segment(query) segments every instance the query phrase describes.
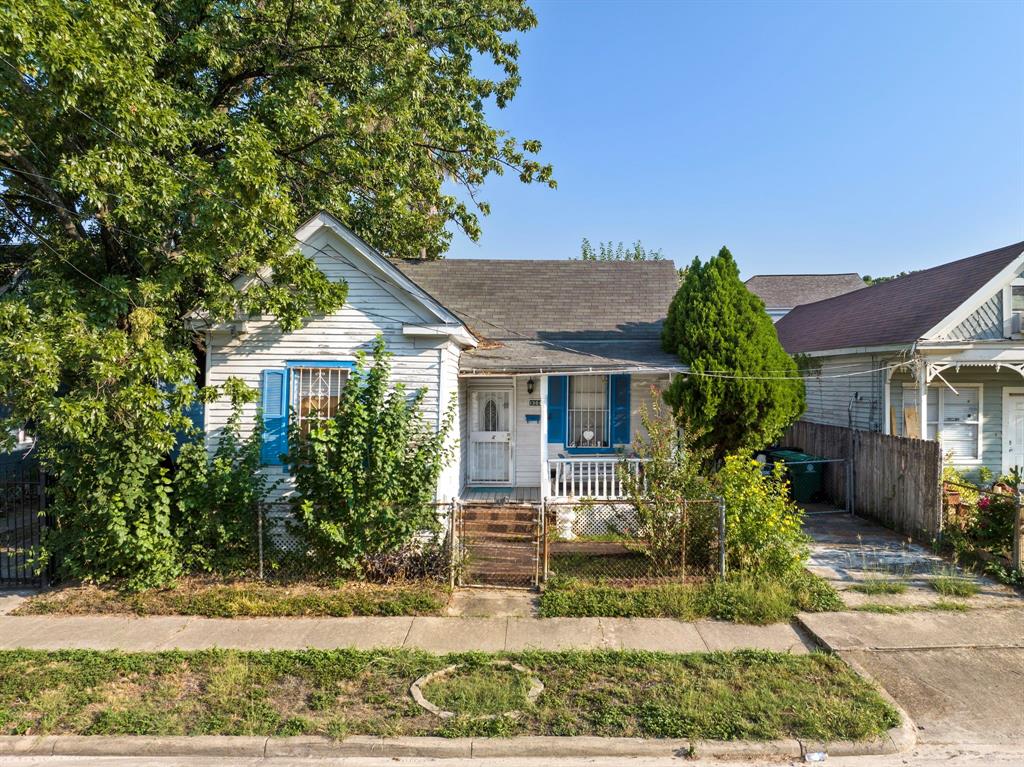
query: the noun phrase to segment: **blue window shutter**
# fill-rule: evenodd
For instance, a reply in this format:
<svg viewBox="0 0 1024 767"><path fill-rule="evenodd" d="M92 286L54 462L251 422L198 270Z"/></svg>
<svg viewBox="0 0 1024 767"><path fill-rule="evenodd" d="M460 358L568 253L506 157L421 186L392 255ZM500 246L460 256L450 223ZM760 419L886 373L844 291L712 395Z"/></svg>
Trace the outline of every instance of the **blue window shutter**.
<svg viewBox="0 0 1024 767"><path fill-rule="evenodd" d="M261 392L261 403L263 422L263 435L261 451L261 462L265 465L278 465L282 464L281 455L287 452L287 435L286 369L266 369L262 371Z"/></svg>
<svg viewBox="0 0 1024 767"><path fill-rule="evenodd" d="M549 376L548 381L547 405L548 415L548 443L554 443L565 444L567 411L567 396L568 380L567 376Z"/></svg>
<svg viewBox="0 0 1024 767"><path fill-rule="evenodd" d="M609 375L610 389L611 423L611 444L628 444L630 440L630 388L631 376L626 374Z"/></svg>

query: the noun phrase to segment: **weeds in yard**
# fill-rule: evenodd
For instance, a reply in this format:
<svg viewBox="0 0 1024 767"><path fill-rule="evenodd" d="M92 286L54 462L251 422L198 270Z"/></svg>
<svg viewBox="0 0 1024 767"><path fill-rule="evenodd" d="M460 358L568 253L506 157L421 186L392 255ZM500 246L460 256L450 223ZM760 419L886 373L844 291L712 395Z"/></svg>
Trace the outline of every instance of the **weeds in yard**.
<svg viewBox="0 0 1024 767"><path fill-rule="evenodd" d="M962 612L967 612L971 608L963 603L945 599L941 599L933 603L910 605L896 605L880 603L867 603L853 607L852 610L856 611L883 614L901 614L913 612L939 611Z"/></svg>
<svg viewBox="0 0 1024 767"><path fill-rule="evenodd" d="M193 578L183 579L172 588L132 592L93 586L69 587L36 596L19 608L18 614L86 614L195 615L207 617L362 616L441 615L448 600L448 590L435 582L416 581L386 585L350 582L342 582L332 585L305 583L272 584L248 581L230 582Z"/></svg>
<svg viewBox="0 0 1024 767"><path fill-rule="evenodd" d="M842 601L829 583L805 570L794 575L782 578L740 576L694 584L672 583L630 587L570 580L555 580L548 585L538 602L541 617L664 617L692 620L709 617L741 623L760 624L787 621L800 611L818 612L844 609Z"/></svg>
<svg viewBox="0 0 1024 767"><path fill-rule="evenodd" d="M883 614L900 614L914 611L915 607L907 605L895 605L875 603L867 603L850 608L855 611Z"/></svg>
<svg viewBox="0 0 1024 767"><path fill-rule="evenodd" d="M905 593L908 587L906 583L902 581L892 580L880 577L869 577L862 582L851 586L849 590L868 595L897 595Z"/></svg>
<svg viewBox="0 0 1024 767"><path fill-rule="evenodd" d="M528 675L507 665L482 664L457 669L428 683L422 691L426 699L444 710L453 712L458 715L471 717L494 716L524 709L527 705L527 694L530 688L530 680Z"/></svg>
<svg viewBox="0 0 1024 767"><path fill-rule="evenodd" d="M969 598L975 596L979 590L978 584L971 579L960 575L953 569L947 569L932 577L930 584L933 589L944 597L952 597Z"/></svg>
<svg viewBox="0 0 1024 767"><path fill-rule="evenodd" d="M877 737L899 721L896 712L866 683L837 658L817 652L801 656L763 651L680 654L611 651L533 652L495 655L478 653L442 656L404 650L257 652L219 651L142 653L87 651L0 651L0 735L91 734L264 735L318 734L338 738L348 735L583 735L632 737L861 739ZM465 673L427 690L433 701L464 713L450 720L439 719L415 705L407 691L413 679L453 664L463 664ZM525 694L522 680L490 664L500 657L524 665L546 685L534 705L522 705ZM474 714L517 706L522 712L518 718L479 719Z"/></svg>
<svg viewBox="0 0 1024 767"><path fill-rule="evenodd" d="M947 599L941 599L931 605L931 609L942 611L959 612L965 612L971 610L970 606L962 602L958 602Z"/></svg>

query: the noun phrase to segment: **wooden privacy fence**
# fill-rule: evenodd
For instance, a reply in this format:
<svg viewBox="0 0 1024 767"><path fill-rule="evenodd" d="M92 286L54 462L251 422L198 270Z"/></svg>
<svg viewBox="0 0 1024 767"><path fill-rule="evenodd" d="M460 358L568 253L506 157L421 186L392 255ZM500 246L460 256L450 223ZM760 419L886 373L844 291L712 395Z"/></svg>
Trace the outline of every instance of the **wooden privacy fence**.
<svg viewBox="0 0 1024 767"><path fill-rule="evenodd" d="M826 458L846 459L852 463L852 480L849 492L838 477L826 482L825 491L836 505L847 506L846 491L852 494L851 502L847 507L859 515L874 519L889 527L926 543L941 537L942 525L942 453L938 442L887 435L837 426L798 421L790 427L782 441L785 445L797 447L807 453Z"/></svg>

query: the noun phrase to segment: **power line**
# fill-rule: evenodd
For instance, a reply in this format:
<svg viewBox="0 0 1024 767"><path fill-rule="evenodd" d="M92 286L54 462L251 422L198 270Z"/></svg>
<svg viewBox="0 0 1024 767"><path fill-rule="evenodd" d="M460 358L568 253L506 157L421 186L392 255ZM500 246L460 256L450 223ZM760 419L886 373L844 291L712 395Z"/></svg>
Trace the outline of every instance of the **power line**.
<svg viewBox="0 0 1024 767"><path fill-rule="evenodd" d="M535 338L475 315L453 306L452 311L513 334L527 341L542 344L578 355L589 356L606 361L606 357L548 340ZM803 374L780 376L761 376L737 375L727 371L695 371L691 369L683 374L730 380L804 380L808 377ZM214 197L248 215L268 228L292 239L301 246L309 248L309 244L301 240L292 232L283 232L274 225L262 221L257 214L235 201L224 197L212 190L204 189ZM339 258L319 247L313 247L312 250L340 263L344 263L383 287L379 279L347 259ZM72 109L125 143L137 146L127 138L72 103ZM812 376L820 380L858 376L886 370L893 366L886 366L869 370ZM206 185L168 163L167 168L173 173L186 180L201 187ZM434 303L438 302L410 280L416 290L409 291L422 300ZM367 314L405 324L404 320L364 310L360 310ZM0 60L21 76L21 71L4 57L0 55ZM665 366L637 363L639 367L663 370ZM30 75L24 75L34 80Z"/></svg>

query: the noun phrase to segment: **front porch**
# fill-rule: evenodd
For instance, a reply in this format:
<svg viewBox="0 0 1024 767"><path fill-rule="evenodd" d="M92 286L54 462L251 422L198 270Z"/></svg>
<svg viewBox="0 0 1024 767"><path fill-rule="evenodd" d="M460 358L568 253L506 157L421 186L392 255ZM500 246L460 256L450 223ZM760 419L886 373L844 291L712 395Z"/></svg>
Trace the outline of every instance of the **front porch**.
<svg viewBox="0 0 1024 767"><path fill-rule="evenodd" d="M960 345L945 343L920 346L917 356L889 369L885 386L885 433L940 441L945 463L977 479L982 469L996 477L1024 465L1024 353L1004 345L975 343Z"/></svg>
<svg viewBox="0 0 1024 767"><path fill-rule="evenodd" d="M542 499L558 501L577 498L618 499L626 497L627 493L622 480L624 471L635 478L641 475L644 459L633 458L577 456L569 458L556 458L547 460L549 481L547 492L542 494L541 485L500 487L483 486L467 487L462 494L462 500L470 502L505 503L540 503Z"/></svg>
<svg viewBox="0 0 1024 767"><path fill-rule="evenodd" d="M670 371L648 371L598 373L589 370L576 373L465 377L460 382L461 500L479 503L539 503L545 500L565 501L578 498L619 499L627 495L623 475L641 476L643 460L634 454L634 442L643 435L641 412L670 382Z"/></svg>

